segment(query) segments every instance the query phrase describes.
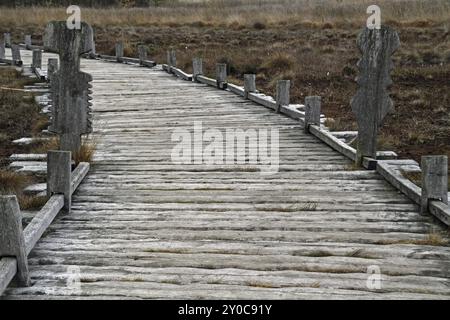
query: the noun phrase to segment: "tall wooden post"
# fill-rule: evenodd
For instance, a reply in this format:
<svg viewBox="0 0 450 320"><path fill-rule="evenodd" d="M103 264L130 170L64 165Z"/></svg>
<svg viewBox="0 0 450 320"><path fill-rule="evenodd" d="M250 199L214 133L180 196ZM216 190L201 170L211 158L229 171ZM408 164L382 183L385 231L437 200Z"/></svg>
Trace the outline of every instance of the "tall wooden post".
<svg viewBox="0 0 450 320"><path fill-rule="evenodd" d="M139 57L140 63L142 66L144 61L148 60L148 58L147 47L143 45L139 45L138 48Z"/></svg>
<svg viewBox="0 0 450 320"><path fill-rule="evenodd" d="M47 155L47 195L50 197L56 194L60 194L64 195L64 205L63 209L65 213L70 213L71 207L71 198L72 194L71 183L71 151L49 151Z"/></svg>
<svg viewBox="0 0 450 320"><path fill-rule="evenodd" d="M13 63L16 65L21 65L22 63L20 48L18 45L12 44L11 47L11 51Z"/></svg>
<svg viewBox="0 0 450 320"><path fill-rule="evenodd" d="M288 106L290 102L290 80L279 80L277 83L276 97L277 111L278 112L280 112L281 106Z"/></svg>
<svg viewBox="0 0 450 320"><path fill-rule="evenodd" d="M351 102L352 111L355 113L358 125L358 143L356 164L361 165L363 157L376 158L377 133L385 117L393 108L393 103L389 96L387 89L391 85L392 81L390 75L393 65L391 58L392 54L401 46L397 32L388 27L384 26L380 29L372 29L366 28L360 34L357 41L362 57L358 64L360 74L357 81L359 87L357 92Z"/></svg>
<svg viewBox="0 0 450 320"><path fill-rule="evenodd" d="M197 77L200 75L203 75L203 62L201 58L194 58L193 61L193 77L194 81L197 81Z"/></svg>
<svg viewBox="0 0 450 320"><path fill-rule="evenodd" d="M226 89L227 87L227 65L223 63L217 63L216 66L216 77L217 87L221 89Z"/></svg>
<svg viewBox="0 0 450 320"><path fill-rule="evenodd" d="M115 46L116 58L118 62L122 62L122 59L124 55L124 46L123 42L117 42Z"/></svg>
<svg viewBox="0 0 450 320"><path fill-rule="evenodd" d="M256 75L254 74L244 74L244 98L247 99L248 99L248 94L252 92L256 92Z"/></svg>
<svg viewBox="0 0 450 320"><path fill-rule="evenodd" d="M316 125L320 126L321 104L321 97L319 96L309 96L305 98L305 132L309 132L309 126L312 125Z"/></svg>
<svg viewBox="0 0 450 320"><path fill-rule="evenodd" d="M9 33L4 33L4 39L5 47L7 48L11 48L11 43L12 45L11 38L11 34Z"/></svg>
<svg viewBox="0 0 450 320"><path fill-rule="evenodd" d="M41 49L34 49L32 52L32 68L35 69L41 69L42 65L42 53Z"/></svg>
<svg viewBox="0 0 450 320"><path fill-rule="evenodd" d="M448 160L447 156L423 156L421 160L422 176L421 212L421 214L428 213L429 200L436 200L448 204Z"/></svg>
<svg viewBox="0 0 450 320"><path fill-rule="evenodd" d="M59 53L60 59L60 66L58 71L53 74L51 90L53 105L52 126L48 129L60 135L60 149L64 151L71 151L73 154L79 151L81 144L81 135L91 133L92 129L90 115L91 113L90 92L92 78L91 75L80 71L80 55L91 52L93 48L93 32L91 26L83 22L80 29L68 29L65 21L55 21L49 23L46 28L44 38L44 44L47 51Z"/></svg>
<svg viewBox="0 0 450 320"><path fill-rule="evenodd" d="M25 35L25 45L26 49L31 49L32 44L32 40L31 35Z"/></svg>
<svg viewBox="0 0 450 320"><path fill-rule="evenodd" d="M30 279L28 269L28 264L25 243L22 227L22 218L18 202L16 196L0 196L0 257L15 257L17 261L17 271L16 278L21 286L30 286Z"/></svg>
<svg viewBox="0 0 450 320"><path fill-rule="evenodd" d="M0 43L0 59L5 59L5 45L3 41L1 42Z"/></svg>

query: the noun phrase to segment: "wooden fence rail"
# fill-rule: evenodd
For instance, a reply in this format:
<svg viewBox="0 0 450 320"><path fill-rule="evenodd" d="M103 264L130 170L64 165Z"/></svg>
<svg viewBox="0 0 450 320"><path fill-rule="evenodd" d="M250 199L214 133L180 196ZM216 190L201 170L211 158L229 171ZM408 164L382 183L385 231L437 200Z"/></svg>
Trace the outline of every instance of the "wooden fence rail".
<svg viewBox="0 0 450 320"><path fill-rule="evenodd" d="M227 66L223 64L216 64L216 78L212 79L204 75L203 62L199 56L193 59L193 74L189 74L177 67L175 50L167 50L167 64L162 64L162 69L184 80L197 82L231 92L272 110L297 120L304 128L305 132L310 133L357 164L367 169L379 172L385 179L419 205L423 214L431 213L444 223L450 226L450 209L448 205L447 156L426 157L422 158L422 188L415 185L401 174L404 168L419 165L413 160L397 160L394 152L381 152L376 150L376 141L378 129L386 115L393 106L387 91L390 81L390 73L392 66L391 56L399 45L398 35L394 30L384 27L379 30L365 29L358 38L358 44L362 57L359 63L358 91L350 103L358 121L358 148L356 149L344 142L324 126L325 117L321 113L321 96L307 96L304 105L291 104L289 94L291 84L289 80L281 80L277 82L276 98L258 92L255 82L256 74L244 74L244 87L227 82ZM70 212L71 197L89 170L89 163L81 163L72 172L69 153L75 149L70 145L61 151L49 152L48 157L48 190L50 198L48 202L25 229L21 231L20 214L16 198L9 196L0 198L1 239L0 246L0 295L16 275L22 285L29 285L26 257L56 216L62 210ZM80 52L70 54L77 56L84 56L113 62L138 64L142 66L153 67L156 63L148 59L146 47L139 47L139 58L128 58L123 56L123 43L116 43L116 56L94 55L89 53L94 46L88 43L90 35L83 37L83 33L69 33L60 26L52 26L51 31L66 32L66 41L80 41L84 43ZM59 96L64 78L49 64L47 75L56 88L54 94ZM57 52L62 56L63 45L54 43L54 34L47 35L47 48ZM88 131L85 126L83 130L63 125L66 131L56 131L60 134L67 133L78 136ZM5 35L5 40L0 45L0 61L4 61L4 48L15 47ZM55 106L59 113L70 112L62 106L70 102L57 100ZM89 112L87 103L85 109L74 111L81 114ZM25 44L28 49L32 47L30 37ZM72 73L76 74L79 69L71 67ZM74 58L71 64L80 64ZM33 61L33 65L36 69L38 64ZM54 123L53 128L59 126Z"/></svg>
<svg viewBox="0 0 450 320"><path fill-rule="evenodd" d="M72 152L79 150L80 144L76 145L77 149L70 149L74 145L61 143L61 151L49 151L47 155L47 194L49 199L43 207L33 218L23 231L22 228L22 217L16 196L0 196L0 296L15 277L19 285L24 286L30 285L27 257L60 211L70 213L72 195L87 174L90 168L89 163L81 162L72 172ZM64 135L74 136L81 140L80 135L89 132L88 116L90 104L88 100L90 74L80 73L78 56L92 50L93 46L89 41L91 26L83 25L83 30L71 30L67 29L64 22L55 22L47 25L45 40L48 49L59 54L63 70L58 70L58 59L49 59L47 74L47 78L51 80L53 109L52 128L64 127L64 130L55 130L61 137L62 142ZM42 49L31 46L31 37L26 37L26 43L25 48L32 50L32 60L31 69L41 80L43 76L42 67ZM20 46L9 43L13 57L13 64L17 65L20 58ZM79 47L81 52L69 52L68 48ZM70 118L71 125L59 121ZM5 41L0 48L6 48ZM84 105L79 103L84 100ZM80 130L80 124L84 129ZM71 117L67 116L70 111Z"/></svg>
<svg viewBox="0 0 450 320"><path fill-rule="evenodd" d="M399 46L399 39L397 33L389 27L384 27L379 30L366 29L359 35L357 43L362 55L359 63L360 75L357 80L359 87L357 93L351 102L352 108L358 120L358 149L354 148L341 140L323 125L325 118L321 113L321 97L316 96L306 97L304 105L292 105L289 101L290 82L286 80L278 80L277 85L276 99L257 91L255 83L256 75L244 74L244 88L226 81L226 65L216 64L216 80L203 75L202 59L198 57L193 58L193 75L189 74L173 66L173 58L175 54L172 50L168 51L168 63L162 65L163 70L173 74L184 80L198 82L210 86L228 90L244 98L297 120L304 126L304 130L315 136L335 150L346 156L358 165L370 170L377 170L386 180L420 206L422 211L431 213L445 224L450 226L450 210L446 196L448 191L447 182L441 180L437 186L439 197L427 195L430 191L425 187L421 189L405 177L401 169L413 165L420 169L417 163L412 160L397 160L396 152L388 151L376 151L376 142L378 129L387 113L393 108L393 104L388 94L387 89L391 82L390 73L392 66L391 56ZM440 179L448 174L444 170L445 155L439 157ZM424 168L423 179L434 181L422 160ZM437 182L428 182L435 187Z"/></svg>

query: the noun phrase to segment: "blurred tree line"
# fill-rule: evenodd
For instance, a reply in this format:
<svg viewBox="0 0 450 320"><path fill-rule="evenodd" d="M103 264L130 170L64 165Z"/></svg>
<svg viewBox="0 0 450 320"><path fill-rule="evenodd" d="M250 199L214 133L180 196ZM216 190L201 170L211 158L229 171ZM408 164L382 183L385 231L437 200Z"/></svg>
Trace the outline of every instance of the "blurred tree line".
<svg viewBox="0 0 450 320"><path fill-rule="evenodd" d="M32 6L34 5L39 6L68 6L74 4L74 5L94 7L140 7L157 6L169 3L175 2L175 0L0 0L0 5L11 7Z"/></svg>

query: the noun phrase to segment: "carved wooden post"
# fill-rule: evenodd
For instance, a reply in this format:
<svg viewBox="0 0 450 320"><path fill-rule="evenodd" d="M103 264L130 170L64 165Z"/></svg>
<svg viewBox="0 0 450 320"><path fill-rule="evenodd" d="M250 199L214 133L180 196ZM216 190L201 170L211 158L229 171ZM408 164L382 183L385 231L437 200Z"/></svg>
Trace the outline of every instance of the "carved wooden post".
<svg viewBox="0 0 450 320"><path fill-rule="evenodd" d="M4 33L4 39L5 47L7 48L11 48L11 34L9 33Z"/></svg>
<svg viewBox="0 0 450 320"><path fill-rule="evenodd" d="M223 63L217 63L216 66L216 77L217 87L220 89L226 89L227 87L227 65Z"/></svg>
<svg viewBox="0 0 450 320"><path fill-rule="evenodd" d="M47 155L47 195L50 197L56 194L60 194L64 195L64 207L63 209L65 213L70 213L71 207L71 198L72 194L71 185L71 152L67 151L49 151Z"/></svg>
<svg viewBox="0 0 450 320"><path fill-rule="evenodd" d="M254 74L244 74L244 98L247 99L248 99L248 94L252 92L256 92L256 75Z"/></svg>
<svg viewBox="0 0 450 320"><path fill-rule="evenodd" d="M26 49L30 49L32 45L32 42L31 35L25 35L25 45Z"/></svg>
<svg viewBox="0 0 450 320"><path fill-rule="evenodd" d="M144 61L148 60L147 47L143 45L139 45L138 47L139 59L142 66Z"/></svg>
<svg viewBox="0 0 450 320"><path fill-rule="evenodd" d="M290 80L279 80L277 83L276 100L277 108L277 112L280 112L281 106L288 106L290 102Z"/></svg>
<svg viewBox="0 0 450 320"><path fill-rule="evenodd" d="M447 156L423 156L421 160L422 176L422 184L421 207L421 214L428 212L429 200L438 200L448 205L448 160Z"/></svg>
<svg viewBox="0 0 450 320"><path fill-rule="evenodd" d="M4 42L0 42L0 59L5 59L5 46Z"/></svg>
<svg viewBox="0 0 450 320"><path fill-rule="evenodd" d="M20 48L18 45L12 44L11 47L11 51L13 63L17 65L21 65L22 63L21 57Z"/></svg>
<svg viewBox="0 0 450 320"><path fill-rule="evenodd" d="M44 43L46 50L58 53L60 57L60 66L58 71L52 75L55 81L52 81L51 92L53 104L52 126L48 129L60 135L60 149L66 151L72 151L72 154L77 153L81 145L81 135L91 133L92 129L90 116L91 110L90 96L91 90L91 86L89 82L92 81L91 75L80 71L80 56L91 51L93 47L93 32L91 26L83 22L81 24L81 29L68 29L65 21L55 21L49 23L46 28L44 38Z"/></svg>
<svg viewBox="0 0 450 320"><path fill-rule="evenodd" d="M309 126L312 125L316 125L320 126L321 104L321 97L319 96L309 96L305 98L305 132L309 133Z"/></svg>
<svg viewBox="0 0 450 320"><path fill-rule="evenodd" d="M47 70L47 78L49 82L51 82L54 75L57 72L58 68L58 59L54 58L50 58L48 59Z"/></svg>
<svg viewBox="0 0 450 320"><path fill-rule="evenodd" d="M355 113L358 124L358 143L356 164L361 165L363 157L368 157L376 159L376 147L378 130L387 114L393 109L393 102L389 97L387 89L391 84L390 72L393 67L391 56L397 50L400 45L399 38L397 32L383 25L381 29L364 29L358 38L357 44L362 56L361 60L357 63L360 72L357 82L359 86L358 90L351 102L352 111Z"/></svg>
<svg viewBox="0 0 450 320"><path fill-rule="evenodd" d="M17 261L17 271L16 278L21 286L29 286L30 282L27 257L24 237L22 227L22 218L18 202L16 196L0 196L0 257L15 257Z"/></svg>
<svg viewBox="0 0 450 320"><path fill-rule="evenodd" d="M118 42L117 44L116 42L115 48L116 54L116 58L118 62L122 62L122 59L124 55L124 46L123 42Z"/></svg>
<svg viewBox="0 0 450 320"><path fill-rule="evenodd" d="M42 65L42 53L41 49L34 49L32 52L32 68L35 69L37 68L41 69Z"/></svg>
<svg viewBox="0 0 450 320"><path fill-rule="evenodd" d="M199 75L203 75L203 63L201 58L194 58L193 61L193 77L194 81L197 81L197 78Z"/></svg>

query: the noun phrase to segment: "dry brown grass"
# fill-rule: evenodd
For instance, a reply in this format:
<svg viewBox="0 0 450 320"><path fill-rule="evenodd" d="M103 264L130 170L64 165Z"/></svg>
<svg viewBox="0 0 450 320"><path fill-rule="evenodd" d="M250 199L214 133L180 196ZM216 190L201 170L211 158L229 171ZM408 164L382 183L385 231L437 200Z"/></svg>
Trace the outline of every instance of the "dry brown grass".
<svg viewBox="0 0 450 320"><path fill-rule="evenodd" d="M312 26L327 29L338 27L342 25L361 25L366 19L366 8L374 2L370 0L331 0L325 1L291 0L211 0L209 1L185 1L181 3L177 1L171 1L172 5L167 5L155 8L120 8L82 9L82 15L83 19L95 26L103 27L114 26L167 26L171 27L188 25L197 27L214 26L229 27L237 29L244 27L249 27L259 30L263 30L270 26L281 25L303 24L308 27ZM413 0L409 1L393 0L380 0L376 2L382 9L383 17L386 21L391 20L419 27L427 27L434 23L446 21L450 10L450 3L445 0ZM0 21L12 28L25 25L32 25L41 26L53 19L63 19L67 16L64 8L42 8L36 7L22 9L2 8L0 15Z"/></svg>
<svg viewBox="0 0 450 320"><path fill-rule="evenodd" d="M0 195L16 195L21 209L24 210L33 210L41 208L47 201L49 199L46 197L25 195L23 192L24 188L36 182L33 177L10 171L6 170L0 170Z"/></svg>
<svg viewBox="0 0 450 320"><path fill-rule="evenodd" d="M59 137L52 137L48 140L45 140L36 142L32 145L31 149L31 153L42 154L47 154L48 151L54 150L58 150L60 146L60 144Z"/></svg>
<svg viewBox="0 0 450 320"><path fill-rule="evenodd" d="M0 194L15 193L13 194L21 193L26 186L30 184L31 178L28 176L7 170L0 170Z"/></svg>
<svg viewBox="0 0 450 320"><path fill-rule="evenodd" d="M76 165L77 165L82 162L86 162L91 163L96 150L97 145L96 141L92 139L91 140L85 139L87 140L83 140L80 150L73 155L73 160L74 160Z"/></svg>

